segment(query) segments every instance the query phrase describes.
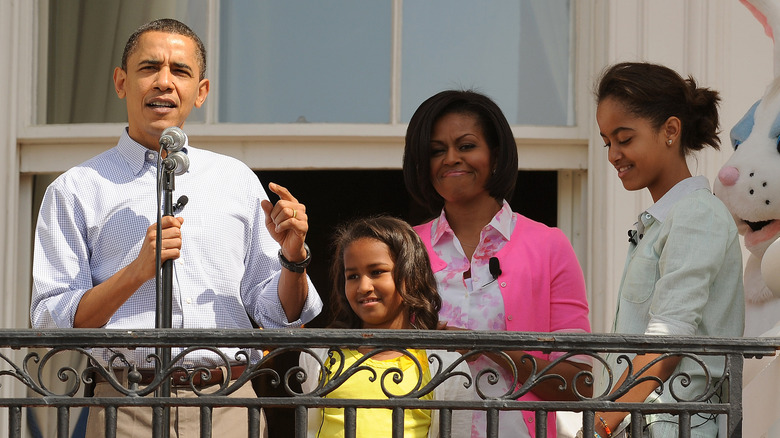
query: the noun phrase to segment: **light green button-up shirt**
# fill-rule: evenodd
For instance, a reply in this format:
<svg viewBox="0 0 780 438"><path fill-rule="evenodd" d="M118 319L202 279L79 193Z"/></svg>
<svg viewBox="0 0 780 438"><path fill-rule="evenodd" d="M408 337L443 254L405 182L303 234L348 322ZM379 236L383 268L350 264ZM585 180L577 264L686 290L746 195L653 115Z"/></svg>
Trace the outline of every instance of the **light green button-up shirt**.
<svg viewBox="0 0 780 438"><path fill-rule="evenodd" d="M703 175L685 179L677 184L652 206L640 215L637 223L636 244L631 242L621 283L613 329L614 333L657 335L732 337L742 336L744 326L743 269L740 244L734 220L722 202L711 193L708 180ZM702 394L706 385L703 368L690 359L683 359L673 375L683 372L690 374L694 382L685 389L675 382L674 389L676 394L683 399L691 399ZM717 378L723 374L723 357L705 358L710 374ZM605 357L613 370L615 380L621 376L626 367L624 362L616 364L617 354L610 354ZM650 399L659 402L674 402L667 383L663 395L651 394ZM600 384L602 392L607 384L603 373Z"/></svg>

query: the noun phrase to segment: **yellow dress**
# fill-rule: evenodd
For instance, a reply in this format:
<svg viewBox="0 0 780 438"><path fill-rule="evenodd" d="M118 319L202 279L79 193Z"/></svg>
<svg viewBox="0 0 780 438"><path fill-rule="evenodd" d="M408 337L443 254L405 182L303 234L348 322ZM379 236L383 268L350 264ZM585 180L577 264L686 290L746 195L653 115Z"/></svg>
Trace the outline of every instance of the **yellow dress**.
<svg viewBox="0 0 780 438"><path fill-rule="evenodd" d="M367 370L358 371L338 388L326 396L326 398L349 399L387 399L380 382L382 374L388 369L397 368L403 371L403 378L399 385L393 382L393 372L385 380L385 386L391 394L403 395L413 390L418 381L419 369L409 357L402 355L395 358L384 360L367 359L363 364L376 371L377 377L375 381L371 382L372 373ZM375 409L361 408L357 410L356 437L371 438L390 435L392 428L392 410L383 408ZM404 438L427 438L431 420L431 411L426 409L406 409L404 417ZM342 408L323 408L322 424L318 428L317 437L338 438L344 437L344 413ZM417 359L422 366L423 378L421 385L425 385L431 379L425 350L409 350ZM344 369L348 368L364 356L356 350L344 349ZM326 368L336 371L339 367L339 359L332 365L326 359ZM420 399L433 399L433 394L429 393Z"/></svg>

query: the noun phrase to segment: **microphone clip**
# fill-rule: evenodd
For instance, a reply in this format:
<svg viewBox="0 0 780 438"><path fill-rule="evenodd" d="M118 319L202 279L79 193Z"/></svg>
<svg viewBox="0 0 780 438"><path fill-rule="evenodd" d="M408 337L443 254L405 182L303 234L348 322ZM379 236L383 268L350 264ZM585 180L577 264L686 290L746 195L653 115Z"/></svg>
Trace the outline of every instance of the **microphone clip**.
<svg viewBox="0 0 780 438"><path fill-rule="evenodd" d="M502 273L502 271L500 267L500 262L498 258L496 257L491 257L489 260L489 271L495 282Z"/></svg>
<svg viewBox="0 0 780 438"><path fill-rule="evenodd" d="M628 230L628 237L629 237L628 241L634 245L638 245L639 241L641 240L643 236L642 234L638 234L638 230L630 229L632 230Z"/></svg>
<svg viewBox="0 0 780 438"><path fill-rule="evenodd" d="M186 173L190 165L190 161L187 155L182 151L177 151L175 152L169 153L167 157L163 159L163 165L166 171L172 172L178 176Z"/></svg>
<svg viewBox="0 0 780 438"><path fill-rule="evenodd" d="M162 132L159 142L161 149L165 149L168 153L181 151L187 142L187 137L181 128L175 126L167 128Z"/></svg>
<svg viewBox="0 0 780 438"><path fill-rule="evenodd" d="M489 285L498 280L499 277L502 273L499 260L497 257L490 257L488 261L488 268L490 273L493 279L481 287L485 287Z"/></svg>

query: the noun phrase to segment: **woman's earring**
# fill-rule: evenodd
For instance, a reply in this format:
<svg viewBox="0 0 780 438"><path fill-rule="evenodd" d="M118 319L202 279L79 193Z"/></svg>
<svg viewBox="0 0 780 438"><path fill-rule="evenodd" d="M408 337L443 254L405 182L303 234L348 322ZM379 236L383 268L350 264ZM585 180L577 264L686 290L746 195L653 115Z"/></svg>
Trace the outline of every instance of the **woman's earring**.
<svg viewBox="0 0 780 438"><path fill-rule="evenodd" d="M671 145L672 143L672 139L668 139L667 142L668 145Z"/></svg>

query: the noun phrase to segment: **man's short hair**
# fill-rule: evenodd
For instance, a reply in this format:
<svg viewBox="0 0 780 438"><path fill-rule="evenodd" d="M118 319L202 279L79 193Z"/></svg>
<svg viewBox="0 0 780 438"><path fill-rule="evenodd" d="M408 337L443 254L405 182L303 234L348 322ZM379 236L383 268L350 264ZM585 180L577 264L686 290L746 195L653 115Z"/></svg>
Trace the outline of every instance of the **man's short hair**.
<svg viewBox="0 0 780 438"><path fill-rule="evenodd" d="M195 32L191 30L188 26L177 20L168 18L164 18L147 23L137 28L129 38L124 49L121 61L121 68L127 72L127 60L137 48L141 36L145 33L153 31L169 33L181 35L192 39L196 44L196 55L198 59L198 66L200 71L199 80L205 79L206 65L206 52L204 44Z"/></svg>

